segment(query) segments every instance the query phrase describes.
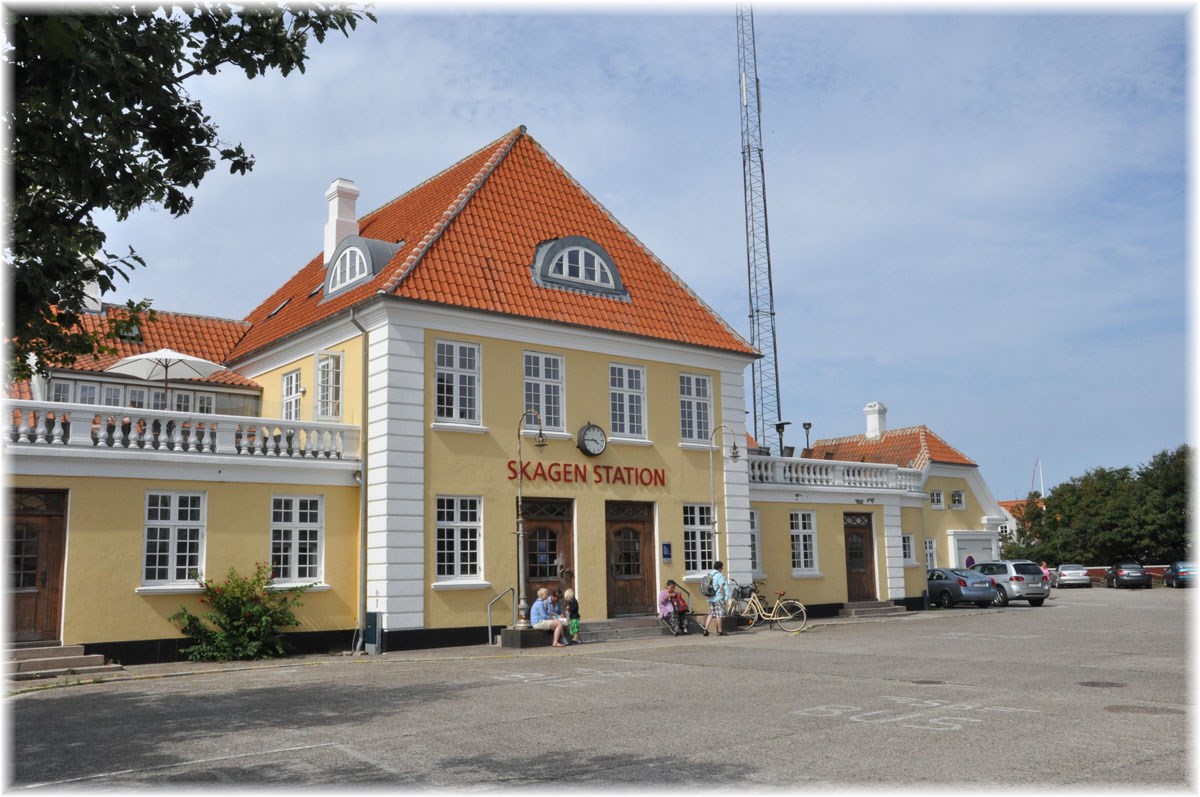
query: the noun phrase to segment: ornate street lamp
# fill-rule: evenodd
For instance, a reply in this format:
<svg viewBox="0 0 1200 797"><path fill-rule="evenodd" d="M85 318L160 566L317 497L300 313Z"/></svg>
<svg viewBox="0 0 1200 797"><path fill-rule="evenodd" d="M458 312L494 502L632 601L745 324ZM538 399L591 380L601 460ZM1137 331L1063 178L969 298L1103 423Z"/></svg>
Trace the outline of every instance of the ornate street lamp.
<svg viewBox="0 0 1200 797"><path fill-rule="evenodd" d="M518 587L519 591L518 616L514 628L523 630L531 628L528 618L527 587L527 570L526 547L523 514L523 470L522 441L526 418L532 414L536 419L539 428L533 443L539 451L546 446L547 442L543 429L541 416L536 410L526 409L519 419L517 431L517 448L518 482L516 527L518 550Z"/></svg>
<svg viewBox="0 0 1200 797"><path fill-rule="evenodd" d="M709 458L710 480L710 522L713 534L713 552L714 560L719 558L719 550L717 516L715 500L715 473L713 465L713 452L715 445L715 438L718 432L723 429L733 435L737 434L731 429L723 424L713 429L710 435ZM736 463L740 456L735 437L729 455L731 460ZM724 447L723 442L720 448L724 459Z"/></svg>

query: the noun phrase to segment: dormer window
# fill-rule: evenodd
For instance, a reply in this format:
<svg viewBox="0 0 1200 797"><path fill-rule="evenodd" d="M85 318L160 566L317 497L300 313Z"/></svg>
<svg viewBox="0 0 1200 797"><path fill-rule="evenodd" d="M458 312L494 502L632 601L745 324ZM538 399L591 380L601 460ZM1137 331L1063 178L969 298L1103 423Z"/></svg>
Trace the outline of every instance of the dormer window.
<svg viewBox="0 0 1200 797"><path fill-rule="evenodd" d="M615 263L605 249L595 241L581 236L568 236L542 243L536 251L532 269L535 283L544 286L560 287L627 300L628 295L623 285Z"/></svg>
<svg viewBox="0 0 1200 797"><path fill-rule="evenodd" d="M369 273L366 259L361 250L356 247L348 247L340 254L331 269L329 280L329 288L331 292L338 290L363 278Z"/></svg>

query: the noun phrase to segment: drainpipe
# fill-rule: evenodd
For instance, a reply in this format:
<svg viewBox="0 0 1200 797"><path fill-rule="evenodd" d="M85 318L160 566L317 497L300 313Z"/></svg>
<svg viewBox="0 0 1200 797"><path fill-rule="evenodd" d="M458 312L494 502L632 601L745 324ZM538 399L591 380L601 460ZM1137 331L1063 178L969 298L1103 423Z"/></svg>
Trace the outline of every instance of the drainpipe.
<svg viewBox="0 0 1200 797"><path fill-rule="evenodd" d="M365 639L367 592L367 534L368 442L367 431L368 409L368 332L357 320L353 306L350 310L350 321L362 334L360 373L361 378L360 395L360 436L361 458L360 497L360 530L358 618L357 643L353 652L358 653L365 651Z"/></svg>

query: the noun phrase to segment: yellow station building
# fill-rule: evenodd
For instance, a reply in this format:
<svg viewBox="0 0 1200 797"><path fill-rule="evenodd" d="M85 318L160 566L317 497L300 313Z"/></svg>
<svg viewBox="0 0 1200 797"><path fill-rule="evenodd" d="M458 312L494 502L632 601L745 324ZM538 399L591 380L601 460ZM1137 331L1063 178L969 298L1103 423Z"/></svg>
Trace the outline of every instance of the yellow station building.
<svg viewBox="0 0 1200 797"><path fill-rule="evenodd" d="M10 639L77 643L125 663L174 659L184 641L169 618L182 604L199 611L196 571L214 579L267 560L279 585L309 585L293 639L301 649L349 649L367 637L383 649L486 642L489 628L510 625L520 591L519 539L524 545L527 596L542 586L572 586L585 621L653 613L657 591L669 577L692 591L694 608L704 611L696 584L717 558L740 584L756 580L804 601L812 616L831 615L868 600L922 609L926 568L996 557L1002 514L974 463L924 426L888 431L883 404L867 404L864 434L815 442L798 456L774 456L746 436L744 375L758 354L520 127L365 216L356 208L357 185L341 178L330 185L324 249L241 321L163 311L117 345L118 353L9 388L10 431L3 444L10 481ZM229 367L208 379L144 381L104 370L121 357L164 348L210 359ZM97 301L89 324L121 310Z"/></svg>

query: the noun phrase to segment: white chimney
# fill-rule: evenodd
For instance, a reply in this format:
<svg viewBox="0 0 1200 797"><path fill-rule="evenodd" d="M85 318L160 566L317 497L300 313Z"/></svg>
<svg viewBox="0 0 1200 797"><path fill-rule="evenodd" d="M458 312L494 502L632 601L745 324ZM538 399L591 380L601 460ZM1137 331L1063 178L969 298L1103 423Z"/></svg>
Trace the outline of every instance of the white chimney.
<svg viewBox="0 0 1200 797"><path fill-rule="evenodd" d="M96 313L101 312L103 308L101 287L98 280L92 280L84 285L84 308L87 312Z"/></svg>
<svg viewBox="0 0 1200 797"><path fill-rule="evenodd" d="M328 220L324 228L324 260L328 263L337 247L346 237L359 234L356 210L356 199L361 194L354 181L340 178L332 182L325 195L328 202L329 211Z"/></svg>
<svg viewBox="0 0 1200 797"><path fill-rule="evenodd" d="M869 439L879 439L886 430L886 421L887 407L880 402L870 402L864 408L864 412L866 416L866 437Z"/></svg>

